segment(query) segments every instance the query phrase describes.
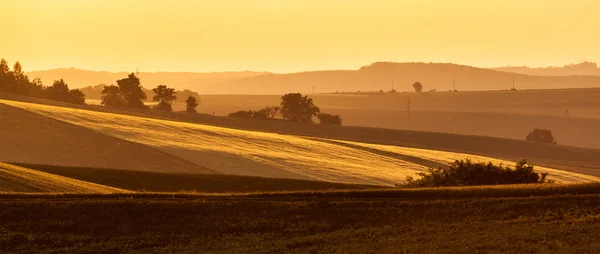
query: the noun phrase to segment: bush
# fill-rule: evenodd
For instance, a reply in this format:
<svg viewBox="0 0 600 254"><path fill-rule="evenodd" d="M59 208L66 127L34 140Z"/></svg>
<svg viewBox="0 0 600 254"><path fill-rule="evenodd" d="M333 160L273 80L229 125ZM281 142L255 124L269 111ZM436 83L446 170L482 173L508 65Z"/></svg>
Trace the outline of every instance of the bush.
<svg viewBox="0 0 600 254"><path fill-rule="evenodd" d="M526 136L526 140L529 141L538 142L543 143L556 144L556 142L553 136L551 131L547 129L541 129L537 128L532 131Z"/></svg>
<svg viewBox="0 0 600 254"><path fill-rule="evenodd" d="M232 113L229 114L230 117L245 118L249 118L259 120L269 120L274 119L276 112L273 110L278 109L280 108L278 107L267 107L258 111L254 111L250 110L246 111L243 110Z"/></svg>
<svg viewBox="0 0 600 254"><path fill-rule="evenodd" d="M470 159L458 160L450 164L448 168L429 169L429 172L416 173L422 178L416 179L407 176L407 183L400 186L409 187L432 187L455 186L497 185L504 184L518 184L541 183L547 183L552 181L546 180L548 173L543 173L539 174L535 172L533 166L527 164L526 160L516 163L515 168L505 167L501 164L495 165L491 163L473 163Z"/></svg>
<svg viewBox="0 0 600 254"><path fill-rule="evenodd" d="M317 116L321 124L337 125L341 125L342 124L342 120L340 116L341 115L335 115L324 113L322 113Z"/></svg>
<svg viewBox="0 0 600 254"><path fill-rule="evenodd" d="M230 117L243 118L252 118L254 114L254 111L248 110L250 111L246 111L243 110L239 111L232 113L229 114Z"/></svg>

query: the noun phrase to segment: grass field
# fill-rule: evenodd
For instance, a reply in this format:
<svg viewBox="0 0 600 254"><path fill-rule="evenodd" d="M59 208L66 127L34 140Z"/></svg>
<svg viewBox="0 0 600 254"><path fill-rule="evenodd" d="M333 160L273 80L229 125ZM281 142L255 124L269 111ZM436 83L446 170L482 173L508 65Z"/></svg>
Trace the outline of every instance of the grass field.
<svg viewBox="0 0 600 254"><path fill-rule="evenodd" d="M83 181L30 169L5 163L0 163L0 192L33 192L38 193L42 192L53 193L119 193L128 192L126 190Z"/></svg>
<svg viewBox="0 0 600 254"><path fill-rule="evenodd" d="M559 144L600 149L600 138L595 134L600 125L600 89L588 89L526 90L517 92L505 91L460 92L456 93L445 92L425 93L420 94L414 93L361 93L343 94L308 94L323 112L340 114L344 121L344 125L437 132L498 137L523 140L529 131L535 128L547 128L552 130ZM203 95L199 112L211 114L223 115L240 110L257 110L267 105L279 105L281 95ZM409 119L406 109L408 97L411 102L411 113ZM185 104L174 105L174 110L185 110ZM569 108L569 116L565 116L565 110Z"/></svg>
<svg viewBox="0 0 600 254"><path fill-rule="evenodd" d="M84 166L100 168L123 168L142 171L216 173L208 169L151 147L101 134L88 129L42 116L20 109L0 104L0 162L15 162L71 166Z"/></svg>
<svg viewBox="0 0 600 254"><path fill-rule="evenodd" d="M594 194L542 197L469 199L427 199L423 200L387 199L348 199L314 198L291 200L237 199L226 197L215 199L146 199L126 198L94 199L89 197L82 199L41 199L37 197L30 199L7 199L0 195L0 249L6 253L62 253L66 252L89 253L262 253L284 252L289 253L538 253L596 253L600 251L600 223L600 196Z"/></svg>
<svg viewBox="0 0 600 254"><path fill-rule="evenodd" d="M69 167L61 166L30 164L16 164L24 167L46 173L112 187L138 192L154 192L213 193L233 193L256 192L324 190L343 190L352 189L357 190L369 188L382 188L375 186L343 184L339 183L313 181L290 179L283 179L215 174L199 174L164 172L157 172L96 168Z"/></svg>
<svg viewBox="0 0 600 254"><path fill-rule="evenodd" d="M0 102L52 118L88 128L101 133L122 139L151 146L176 156L225 174L246 175L281 178L305 179L362 184L391 185L403 182L407 176L413 176L416 172L420 172L433 165L440 164L436 157L448 157L451 153L428 150L409 150L399 152L400 156L391 156L379 150L374 152L363 148L359 148L295 136L232 129L212 126L162 120L68 108L4 100ZM553 171L558 174L551 174L551 178L560 182L576 182L598 180L597 178L574 173ZM454 154L454 158L471 156L466 154ZM485 160L492 159L477 156L476 159ZM397 147L396 152L406 148Z"/></svg>

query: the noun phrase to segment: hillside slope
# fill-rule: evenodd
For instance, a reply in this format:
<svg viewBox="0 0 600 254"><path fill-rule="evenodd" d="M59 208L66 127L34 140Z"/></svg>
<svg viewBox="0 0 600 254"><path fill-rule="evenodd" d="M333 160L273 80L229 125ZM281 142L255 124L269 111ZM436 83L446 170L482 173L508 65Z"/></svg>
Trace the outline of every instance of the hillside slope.
<svg viewBox="0 0 600 254"><path fill-rule="evenodd" d="M0 161L71 166L82 166L104 168L118 168L147 171L204 173L215 173L209 169L181 159L150 147L101 134L82 127L73 125L45 117L0 103Z"/></svg>
<svg viewBox="0 0 600 254"><path fill-rule="evenodd" d="M127 192L129 191L113 187L110 187L74 179L56 175L0 162L0 192L41 192L64 193L94 193L103 194Z"/></svg>
<svg viewBox="0 0 600 254"><path fill-rule="evenodd" d="M396 91L413 91L412 84L417 81L421 82L426 90L434 89L446 91L453 88L453 81L456 81L456 89L464 91L469 90L503 90L512 88L514 79L516 88L524 89L582 88L600 87L600 77L596 76L532 76L498 71L453 64L431 63L384 63L380 62L363 67L358 70L318 71L284 74L276 74L264 75L226 82L216 85L203 93L246 94L280 94L292 92L312 93L313 85L316 92L322 93L350 91L390 91L393 82Z"/></svg>
<svg viewBox="0 0 600 254"><path fill-rule="evenodd" d="M381 149L366 149L338 143L295 136L233 129L196 124L105 113L85 110L11 101L0 102L73 124L83 126L104 134L154 147L169 153L226 174L259 176L278 178L288 178L366 184L389 185L403 182L406 178L433 166L439 166L440 162L431 159L423 159L425 154L448 156L434 150L421 150L416 154L399 146L393 155ZM552 172L552 178L560 182L573 182L598 181L598 178L574 173L558 171L540 166L539 170ZM474 160L491 160L491 158L472 156ZM471 156L467 154L455 154L457 159Z"/></svg>
<svg viewBox="0 0 600 254"><path fill-rule="evenodd" d="M138 192L183 192L183 194L198 192L205 193L237 193L260 192L287 191L345 190L351 189L355 190L377 187L368 185L352 185L339 183L290 179L283 179L215 174L198 174L140 171L114 169L92 168L23 164L16 164L30 169L34 169L43 172L107 186Z"/></svg>

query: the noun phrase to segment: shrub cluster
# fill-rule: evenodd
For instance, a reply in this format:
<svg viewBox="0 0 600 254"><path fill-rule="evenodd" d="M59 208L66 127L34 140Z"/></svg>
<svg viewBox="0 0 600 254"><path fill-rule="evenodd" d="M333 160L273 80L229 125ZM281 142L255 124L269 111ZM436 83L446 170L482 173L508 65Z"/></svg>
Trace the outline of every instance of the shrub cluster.
<svg viewBox="0 0 600 254"><path fill-rule="evenodd" d="M448 168L440 168L436 169L430 168L428 172L416 173L422 178L416 179L412 177L407 177L407 183L402 187L432 187L455 186L499 185L502 184L518 184L541 183L547 183L552 181L546 179L549 173L536 173L532 165L527 164L526 160L516 163L514 168L501 165L495 165L491 162L487 163L473 163L470 159L458 160L450 164Z"/></svg>
<svg viewBox="0 0 600 254"><path fill-rule="evenodd" d="M321 124L337 125L341 125L342 124L342 120L340 116L341 115L336 115L324 113L321 113L318 115L317 116Z"/></svg>
<svg viewBox="0 0 600 254"><path fill-rule="evenodd" d="M536 128L530 132L526 137L526 140L529 141L542 143L553 144L557 144L551 131L552 130Z"/></svg>

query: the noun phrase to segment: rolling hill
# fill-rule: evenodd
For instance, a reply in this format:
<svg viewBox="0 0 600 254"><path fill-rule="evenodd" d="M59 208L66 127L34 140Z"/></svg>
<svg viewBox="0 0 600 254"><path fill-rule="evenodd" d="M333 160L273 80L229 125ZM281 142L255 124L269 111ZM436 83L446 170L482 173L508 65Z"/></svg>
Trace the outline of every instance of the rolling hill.
<svg viewBox="0 0 600 254"><path fill-rule="evenodd" d="M490 69L499 71L516 73L528 75L551 76L564 76L579 75L596 76L600 76L600 69L596 62L583 62L576 64L571 64L560 67L552 67L532 68L524 66L520 66L516 67L515 66L505 67L490 68Z"/></svg>
<svg viewBox="0 0 600 254"><path fill-rule="evenodd" d="M271 74L225 82L213 86L207 90L197 90L204 93L263 94L280 94L291 92L312 93L314 85L316 92L321 93L357 91L390 91L394 82L394 89L400 91L413 91L412 84L417 81L422 83L425 90L436 89L442 91L453 89L453 81L456 81L456 89L462 91L503 90L512 88L514 79L517 89L587 88L592 87L600 87L600 76L531 76L454 64L432 63L396 63L378 62L361 68L357 70L342 70L318 71L284 74Z"/></svg>
<svg viewBox="0 0 600 254"><path fill-rule="evenodd" d="M423 149L413 150L403 147L397 147L391 152L359 142L353 146L336 142L305 137L234 129L197 124L99 112L86 110L12 101L0 100L1 103L20 108L51 118L90 129L103 134L149 146L221 173L226 174L327 181L349 183L383 185L391 185L403 182L406 177L425 170L430 166L441 165L434 158L444 156L460 159L470 157L477 161L482 160L492 160L491 158ZM559 182L583 182L600 180L595 177L543 167L538 167L538 170L551 172L551 177Z"/></svg>
<svg viewBox="0 0 600 254"><path fill-rule="evenodd" d="M34 192L38 193L42 192L57 193L88 193L101 194L120 193L129 192L123 189L101 185L43 172L0 162L0 192Z"/></svg>
<svg viewBox="0 0 600 254"><path fill-rule="evenodd" d="M426 90L436 89L441 92L453 89L453 82L456 81L456 89L463 91L503 90L512 88L514 79L517 89L591 88L589 87L600 87L600 76L585 76L557 75L547 76L541 71L538 77L531 73L509 68L487 69L455 64L437 63L407 63L377 62L354 70L328 70L281 74L262 72L221 72L211 73L143 72L139 73L144 87L149 89L161 84L165 84L178 90L188 89L203 94L282 94L290 92L312 93L314 86L316 92L321 93L368 91L388 91L393 88L398 91L413 91L412 84L417 81L421 82ZM55 80L64 78L71 88L79 88L101 84L114 84L116 80L126 77L126 71L117 73L82 70L72 68L32 72L26 73L31 77L40 77L45 85L49 85Z"/></svg>
<svg viewBox="0 0 600 254"><path fill-rule="evenodd" d="M85 128L38 115L16 108L0 104L0 161L69 166L84 166L102 168L121 168L134 170L163 172L167 171L176 172L215 173L211 170L197 165L156 149L133 142L127 141L98 133Z"/></svg>

